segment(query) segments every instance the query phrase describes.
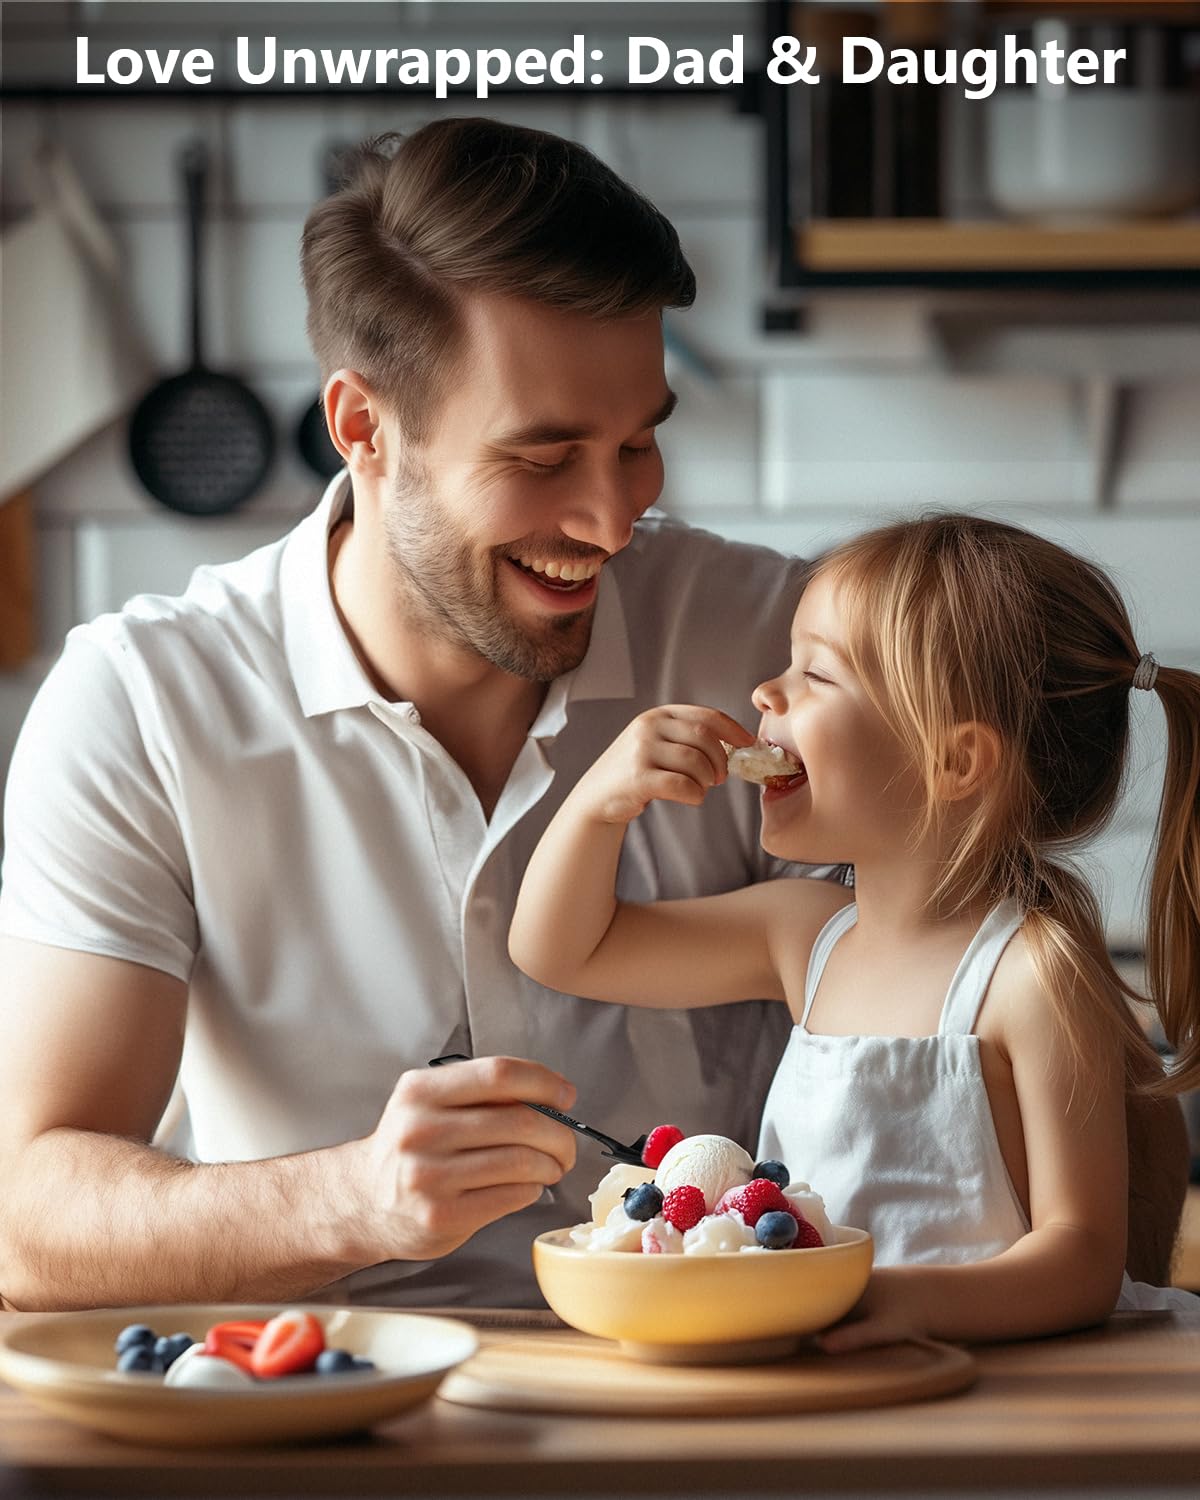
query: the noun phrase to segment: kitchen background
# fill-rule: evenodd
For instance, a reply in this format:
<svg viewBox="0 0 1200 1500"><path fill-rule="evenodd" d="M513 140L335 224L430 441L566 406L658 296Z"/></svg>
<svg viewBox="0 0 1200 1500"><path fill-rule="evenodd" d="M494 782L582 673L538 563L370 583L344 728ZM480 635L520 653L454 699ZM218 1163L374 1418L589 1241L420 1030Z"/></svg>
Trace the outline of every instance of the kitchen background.
<svg viewBox="0 0 1200 1500"><path fill-rule="evenodd" d="M316 392L296 259L301 222L324 188L330 147L448 113L492 114L580 139L646 192L675 222L700 281L696 307L668 317L670 375L682 401L664 435L668 509L723 534L810 555L845 533L917 505L976 507L1049 533L1108 565L1133 603L1141 643L1165 661L1200 668L1200 10L1196 5L768 5L462 5L406 0L370 5L8 3L3 6L2 365L5 446L0 486L0 784L27 705L70 627L145 591L181 591L196 564L231 559L280 535L313 505L323 484L297 451L296 428ZM281 46L567 45L575 29L593 37L651 34L708 51L744 33L748 68L757 69L766 36L793 30L827 47L838 27L903 45L981 39L1031 24L1025 38L1132 47L1135 85L1107 90L1002 88L991 101L965 102L958 88L841 87L834 75L820 89L627 89L436 99L406 91L75 88L74 36L89 34L94 57L121 45L205 46L227 57L235 35L278 32ZM188 366L186 219L179 153L198 140L209 152L203 275L206 359L249 383L272 415L278 446L270 473L243 505L219 516L185 518L149 496L129 464L128 415L155 378ZM1139 694L1137 765L1119 818L1086 863L1100 880L1112 948L1137 962L1143 870L1160 788L1161 722L1156 700Z"/></svg>

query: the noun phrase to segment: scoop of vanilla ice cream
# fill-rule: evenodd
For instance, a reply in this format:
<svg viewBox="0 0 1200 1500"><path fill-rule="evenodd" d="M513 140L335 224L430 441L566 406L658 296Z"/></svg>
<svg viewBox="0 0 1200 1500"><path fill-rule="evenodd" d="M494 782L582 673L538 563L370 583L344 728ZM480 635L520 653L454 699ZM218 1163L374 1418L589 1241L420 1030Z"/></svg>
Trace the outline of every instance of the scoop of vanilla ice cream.
<svg viewBox="0 0 1200 1500"><path fill-rule="evenodd" d="M837 1242L837 1236L826 1211L823 1199L805 1182L790 1182L784 1191L785 1196L788 1200L818 1232L826 1245Z"/></svg>
<svg viewBox="0 0 1200 1500"><path fill-rule="evenodd" d="M686 1231L683 1237L683 1254L688 1255L705 1255L739 1251L747 1246L755 1246L757 1242L755 1229L746 1224L740 1213L734 1211L713 1216L707 1216L692 1228Z"/></svg>
<svg viewBox="0 0 1200 1500"><path fill-rule="evenodd" d="M654 1170L648 1167L624 1163L616 1163L601 1180L589 1198L592 1209L592 1223L601 1226L605 1224L614 1206L620 1204L627 1189L655 1179Z"/></svg>
<svg viewBox="0 0 1200 1500"><path fill-rule="evenodd" d="M703 1134L685 1137L667 1152L654 1175L654 1181L665 1195L676 1187L691 1184L704 1192L706 1212L711 1213L718 1200L728 1189L743 1185L751 1179L754 1161L739 1144L723 1136Z"/></svg>

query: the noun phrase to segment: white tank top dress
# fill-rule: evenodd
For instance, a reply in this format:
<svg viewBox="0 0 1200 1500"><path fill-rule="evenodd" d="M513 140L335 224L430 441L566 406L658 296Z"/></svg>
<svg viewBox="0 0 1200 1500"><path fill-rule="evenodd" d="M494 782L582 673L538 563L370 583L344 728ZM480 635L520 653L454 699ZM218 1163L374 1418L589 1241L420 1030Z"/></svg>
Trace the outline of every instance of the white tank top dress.
<svg viewBox="0 0 1200 1500"><path fill-rule="evenodd" d="M874 1239L876 1265L966 1263L1001 1254L1031 1229L1003 1159L982 1074L976 1022L998 960L1022 921L1015 903L1003 902L992 911L978 929L952 977L935 1035L920 1037L812 1035L806 1027L830 951L858 917L854 904L837 912L818 934L807 969L804 1010L780 1061L764 1107L757 1159L783 1160L795 1178L805 1177L822 1197L832 1222L867 1229ZM1200 1299L1184 1292L1135 1284L1125 1277L1118 1308L1200 1308Z"/></svg>

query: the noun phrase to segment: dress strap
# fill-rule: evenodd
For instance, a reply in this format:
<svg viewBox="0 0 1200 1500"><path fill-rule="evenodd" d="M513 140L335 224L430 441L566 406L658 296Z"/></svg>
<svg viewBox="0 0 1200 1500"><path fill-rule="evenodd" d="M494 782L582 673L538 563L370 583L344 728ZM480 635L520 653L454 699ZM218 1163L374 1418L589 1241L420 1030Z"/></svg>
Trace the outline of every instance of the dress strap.
<svg viewBox="0 0 1200 1500"><path fill-rule="evenodd" d="M939 1025L938 1035L970 1035L974 1030L983 1001L1002 953L1022 922L1022 914L1015 900L1004 900L993 909L980 926L959 963L949 986Z"/></svg>
<svg viewBox="0 0 1200 1500"><path fill-rule="evenodd" d="M837 910L821 929L813 945L807 968L805 988L805 1005L800 1024L801 1028L806 1027L811 1009L828 957L839 938L854 925L857 919L857 908L854 903Z"/></svg>

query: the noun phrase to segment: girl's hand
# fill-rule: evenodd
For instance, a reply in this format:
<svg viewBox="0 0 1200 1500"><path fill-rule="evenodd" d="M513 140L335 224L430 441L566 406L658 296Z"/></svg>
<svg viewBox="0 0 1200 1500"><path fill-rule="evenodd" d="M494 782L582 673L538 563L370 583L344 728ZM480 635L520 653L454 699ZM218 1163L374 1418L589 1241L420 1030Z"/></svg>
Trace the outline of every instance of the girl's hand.
<svg viewBox="0 0 1200 1500"><path fill-rule="evenodd" d="M636 717L582 778L570 797L578 809L597 822L625 825L637 817L653 799L700 805L709 789L726 781L727 765L722 739L736 747L754 744L754 736L719 710L689 705L669 705L649 710Z"/></svg>
<svg viewBox="0 0 1200 1500"><path fill-rule="evenodd" d="M864 1294L849 1314L829 1331L817 1336L817 1342L826 1353L846 1353L879 1345L930 1337L929 1320L920 1286L919 1268L885 1268L874 1271Z"/></svg>

